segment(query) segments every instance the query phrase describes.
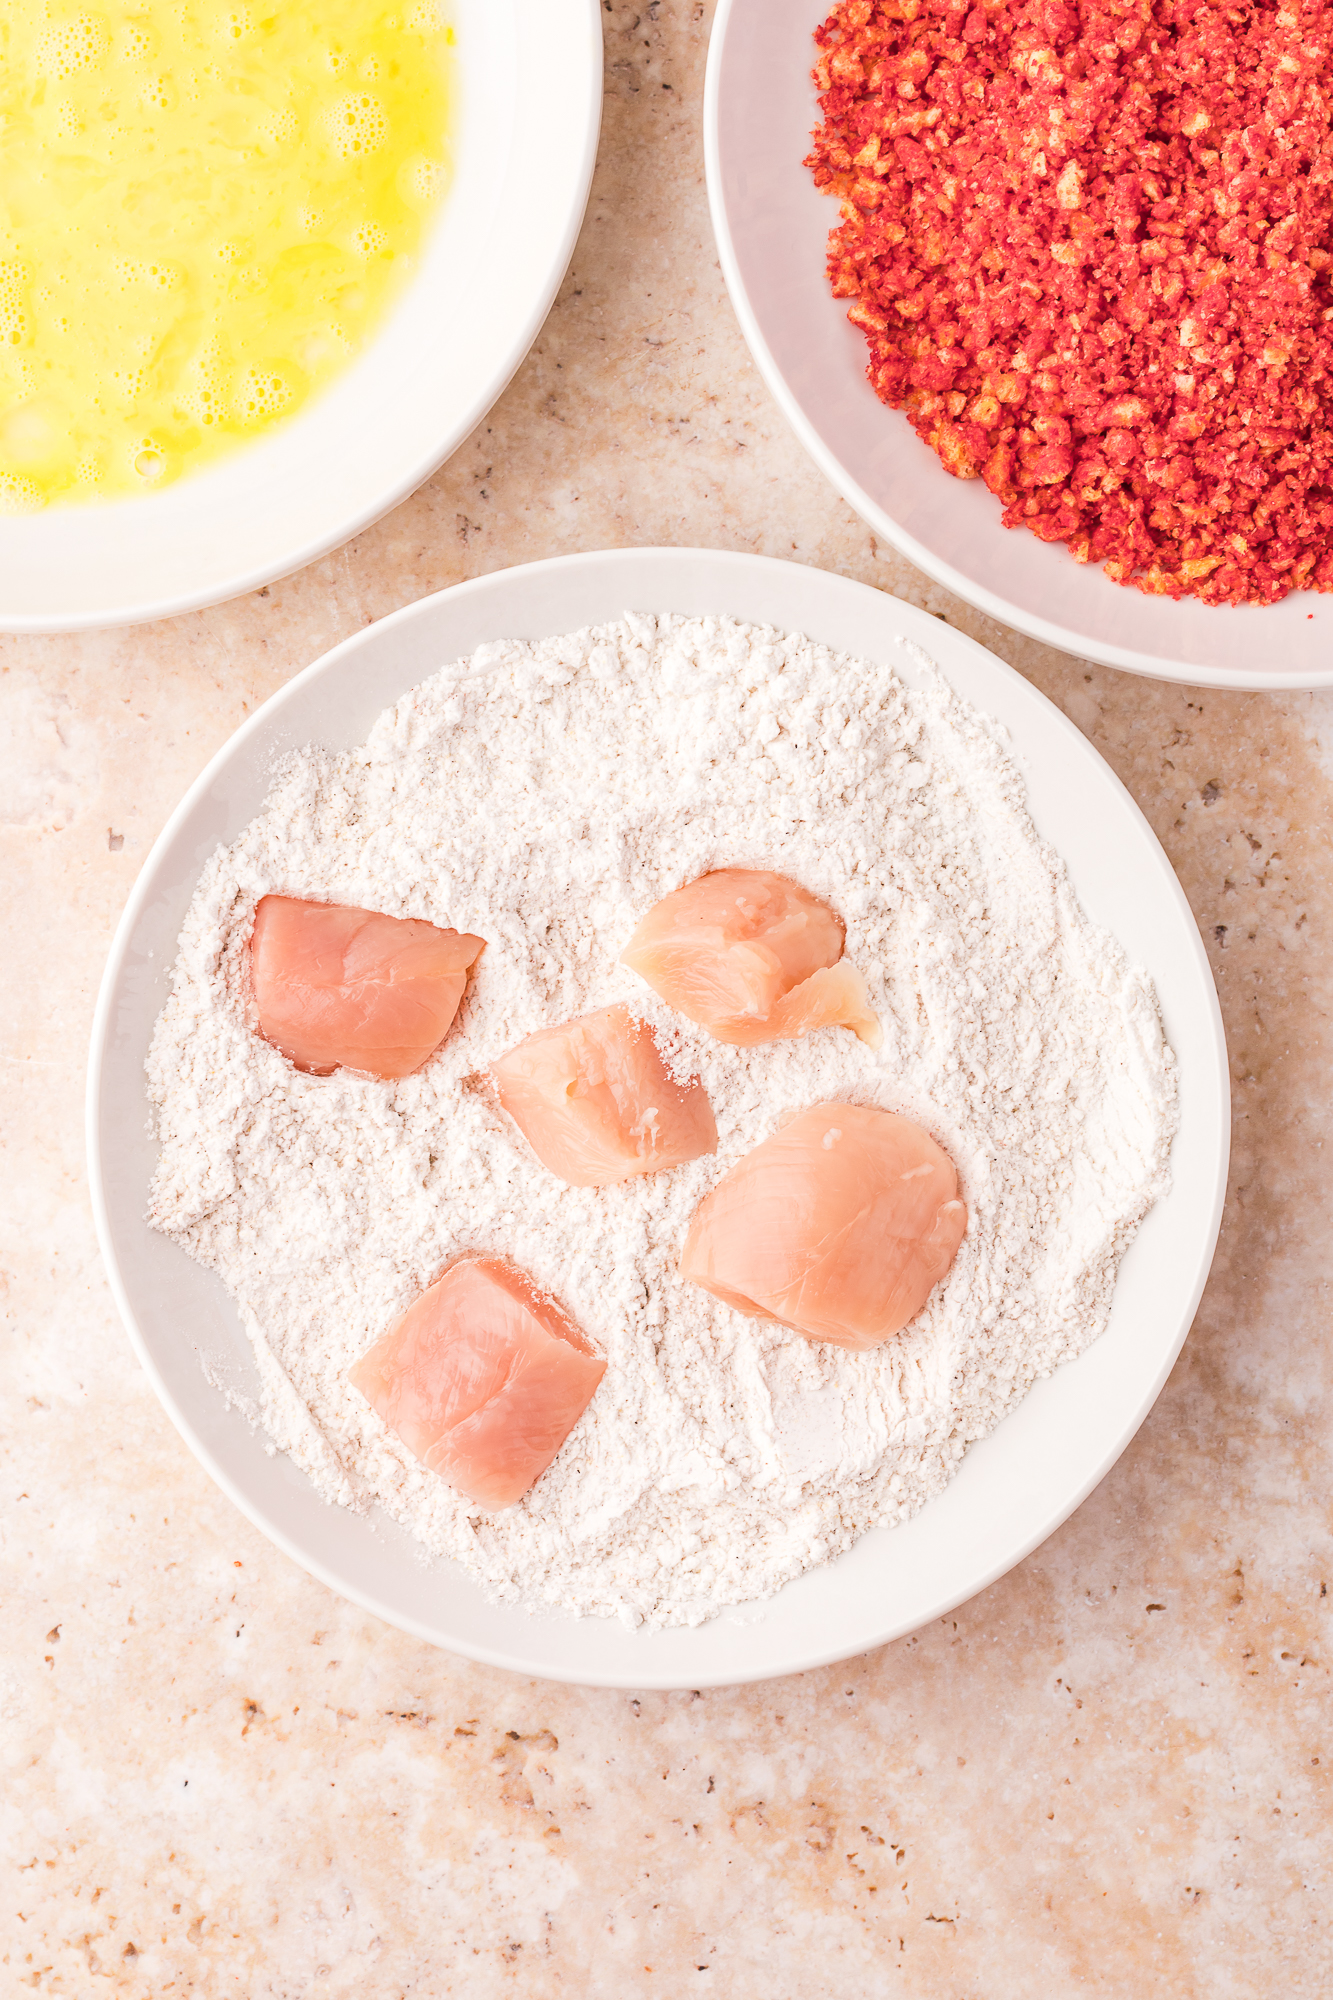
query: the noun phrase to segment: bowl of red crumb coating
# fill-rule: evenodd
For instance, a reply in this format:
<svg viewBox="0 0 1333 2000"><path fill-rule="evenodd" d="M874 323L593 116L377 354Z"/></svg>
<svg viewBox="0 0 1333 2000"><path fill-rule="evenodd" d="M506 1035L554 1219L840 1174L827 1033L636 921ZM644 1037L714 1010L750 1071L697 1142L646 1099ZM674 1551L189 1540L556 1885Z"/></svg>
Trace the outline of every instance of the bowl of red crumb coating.
<svg viewBox="0 0 1333 2000"><path fill-rule="evenodd" d="M719 0L712 31L705 96L705 155L712 217L728 291L754 359L797 436L824 473L879 539L987 615L1065 652L1137 673L1196 685L1271 690L1333 686L1333 594L1296 590L1277 603L1234 607L1152 595L1112 581L1097 565L1076 563L1066 547L1002 525L1002 506L980 478L952 478L900 411L881 404L867 377L866 337L847 317L848 300L832 297L825 267L829 233L839 222L839 202L818 190L804 162L821 112L811 72L817 53L813 32L830 10L824 0Z"/></svg>
<svg viewBox="0 0 1333 2000"><path fill-rule="evenodd" d="M476 578L414 603L351 636L256 709L196 780L154 846L123 915L102 983L90 1048L87 1101L90 1195L111 1286L137 1353L168 1415L222 1492L299 1565L363 1608L426 1641L510 1671L584 1684L698 1689L802 1671L911 1633L994 1581L1049 1535L1106 1474L1149 1411L1186 1337L1212 1259L1227 1178L1229 1076L1220 1013L1205 953L1183 892L1143 815L1095 749L1042 693L964 634L867 585L799 564L706 549L627 549L570 555ZM345 751L363 742L380 712L442 666L498 639L536 639L622 618L626 609L767 624L929 681L928 653L956 691L1006 729L1037 829L1061 853L1086 917L1110 930L1154 982L1166 1037L1177 1056L1180 1121L1171 1152L1172 1185L1146 1216L1119 1265L1109 1324L1087 1351L1038 1382L992 1433L967 1449L951 1482L906 1523L872 1529L836 1560L818 1562L764 1602L720 1606L704 1624L657 1630L492 1601L457 1563L431 1561L389 1514L334 1507L249 1419L261 1390L242 1317L219 1279L146 1222L157 1144L146 1117L145 1060L199 872L220 843L236 839L262 805L283 755L310 742Z"/></svg>

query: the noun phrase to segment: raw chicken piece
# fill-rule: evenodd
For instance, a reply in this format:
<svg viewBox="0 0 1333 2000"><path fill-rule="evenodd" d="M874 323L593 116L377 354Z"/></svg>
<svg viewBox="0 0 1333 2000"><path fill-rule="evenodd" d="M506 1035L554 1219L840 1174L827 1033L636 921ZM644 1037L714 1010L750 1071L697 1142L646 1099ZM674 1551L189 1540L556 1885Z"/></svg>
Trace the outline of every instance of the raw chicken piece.
<svg viewBox="0 0 1333 2000"><path fill-rule="evenodd" d="M823 1026L849 1027L866 1045L877 1049L882 1041L882 1028L869 1003L862 974L844 958L832 967L818 969L777 1001L769 1017L766 1034L748 1039L795 1038ZM717 1037L731 1043L741 1038L733 1033Z"/></svg>
<svg viewBox="0 0 1333 2000"><path fill-rule="evenodd" d="M483 939L414 919L400 919L362 909L270 895L258 903L250 948L252 980L260 1033L302 1070L325 1075L340 1066L369 1072L382 1079L399 1079L416 1070L440 1044L457 1014L469 969L484 947Z"/></svg>
<svg viewBox="0 0 1333 2000"><path fill-rule="evenodd" d="M501 1104L519 1126L541 1162L571 1186L596 1186L670 1169L716 1149L717 1133L709 1099L697 1079L683 1087L668 1074L648 1025L618 1004L552 1028L536 1031L491 1066Z"/></svg>
<svg viewBox="0 0 1333 2000"><path fill-rule="evenodd" d="M936 1143L914 1123L894 1113L847 1104L822 1103L802 1113L740 1160L702 1203L692 1222L680 1263L682 1274L743 1313L791 1326L809 1337L857 1350L875 1347L914 1318L952 1263L968 1221L953 1165Z"/></svg>
<svg viewBox="0 0 1333 2000"><path fill-rule="evenodd" d="M710 873L660 900L641 921L621 957L623 962L642 975L664 1000L726 1044L743 1046L798 1036L824 1025L846 1025L873 1048L882 1040L880 1025L869 1007L862 977L842 959L844 926L828 905L788 879L766 871L726 869Z"/></svg>
<svg viewBox="0 0 1333 2000"><path fill-rule="evenodd" d="M418 1460L486 1509L505 1508L522 1497L551 1463L597 1388L607 1366L572 1320L519 1272L498 1259L478 1258L455 1263L407 1309L398 1321L351 1369L349 1379Z"/></svg>

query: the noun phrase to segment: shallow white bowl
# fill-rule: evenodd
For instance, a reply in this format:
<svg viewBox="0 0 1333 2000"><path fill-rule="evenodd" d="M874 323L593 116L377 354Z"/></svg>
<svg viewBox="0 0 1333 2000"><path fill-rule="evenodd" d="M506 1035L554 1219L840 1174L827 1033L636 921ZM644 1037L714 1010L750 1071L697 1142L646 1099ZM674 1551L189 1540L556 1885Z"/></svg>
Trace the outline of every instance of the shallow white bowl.
<svg viewBox="0 0 1333 2000"><path fill-rule="evenodd" d="M0 631L50 632L163 618L248 591L305 565L366 527L420 486L481 420L525 356L563 279L583 216L596 154L602 98L601 12L596 0L446 0L445 11L456 32L457 99L450 140L455 172L417 273L364 354L291 422L214 466L156 493L105 504L58 506L29 517L0 517Z"/></svg>
<svg viewBox="0 0 1333 2000"><path fill-rule="evenodd" d="M1201 685L1270 690L1333 685L1333 597L1297 592L1276 606L1233 609L1147 597L1073 561L1066 550L1001 526L1001 507L981 482L950 478L901 414L880 404L866 379L867 345L827 286L825 271L826 238L840 215L836 201L819 193L802 162L820 114L810 72L816 52L812 30L829 10L826 0L719 0L712 31L705 96L705 155L713 223L729 293L755 360L796 434L833 484L876 534L950 589L993 617L1065 651L1146 675Z"/></svg>
<svg viewBox="0 0 1333 2000"><path fill-rule="evenodd" d="M855 582L793 564L701 550L631 550L571 556L491 575L428 598L359 633L306 670L246 722L195 783L152 850L121 921L100 993L89 1062L88 1129L92 1199L113 1288L135 1346L167 1410L205 1467L249 1518L316 1577L406 1631L475 1658L545 1677L609 1686L694 1687L768 1677L847 1656L919 1627L984 1587L1042 1541L1102 1478L1149 1410L1186 1335L1209 1267L1221 1212L1228 1148L1228 1073L1217 999L1198 933L1176 878L1141 813L1103 761L1051 703L983 649L926 614ZM732 615L810 634L840 649L877 657L902 633L931 652L960 692L1008 726L1038 826L1063 853L1084 908L1151 971L1180 1068L1181 1123L1173 1154L1174 1189L1151 1213L1121 1266L1109 1329L1087 1353L1040 1384L994 1434L970 1451L953 1483L905 1527L873 1531L845 1556L796 1580L766 1605L689 1630L632 1633L615 1622L540 1617L490 1604L458 1566L425 1567L405 1533L385 1517L361 1518L325 1503L286 1457L274 1456L210 1382L222 1378L251 1394L256 1382L247 1336L220 1282L143 1222L156 1149L147 1134L144 1062L154 1021L167 995L177 938L201 868L218 842L233 839L262 806L276 755L313 741L341 749L362 741L379 712L433 670L488 640L559 633L635 609Z"/></svg>

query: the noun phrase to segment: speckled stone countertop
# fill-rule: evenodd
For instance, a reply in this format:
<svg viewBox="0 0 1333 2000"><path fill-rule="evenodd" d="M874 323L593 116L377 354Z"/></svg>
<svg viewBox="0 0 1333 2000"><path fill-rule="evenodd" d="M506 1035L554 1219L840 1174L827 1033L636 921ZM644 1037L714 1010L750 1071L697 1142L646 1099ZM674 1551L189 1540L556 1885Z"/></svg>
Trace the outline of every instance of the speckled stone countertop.
<svg viewBox="0 0 1333 2000"><path fill-rule="evenodd" d="M1219 695L1140 681L1041 649L976 616L880 547L799 452L750 363L723 292L707 217L698 126L709 10L688 0L607 1L607 117L588 219L552 318L501 404L426 489L346 550L257 596L157 627L64 639L1 640L0 815L4 847L4 1363L0 1378L0 1994L259 2000L725 1995L730 2000L895 1994L943 2000L1062 2000L1068 1993L1238 2000L1333 1991L1330 1457L1330 1007L1333 1003L1333 701L1319 696ZM515 561L626 543L714 544L824 565L929 607L994 649L1061 705L1130 786L1177 866L1212 956L1226 1021L1236 1106L1231 1188L1217 1261L1193 1333L1158 1405L1114 1471L1061 1531L1003 1581L932 1629L850 1664L746 1690L638 1697L521 1681L426 1648L328 1594L254 1532L193 1462L137 1368L106 1290L85 1195L81 1091L90 1010L114 923L149 844L192 776L249 710L336 639L428 591Z"/></svg>

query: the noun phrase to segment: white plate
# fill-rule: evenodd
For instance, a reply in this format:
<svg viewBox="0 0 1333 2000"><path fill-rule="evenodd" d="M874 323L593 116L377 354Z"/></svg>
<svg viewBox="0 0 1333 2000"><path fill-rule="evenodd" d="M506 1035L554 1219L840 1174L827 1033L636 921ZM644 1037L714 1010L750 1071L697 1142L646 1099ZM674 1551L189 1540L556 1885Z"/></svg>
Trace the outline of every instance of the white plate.
<svg viewBox="0 0 1333 2000"><path fill-rule="evenodd" d="M368 526L418 487L479 423L529 350L567 268L584 212L595 159L602 101L601 12L596 0L445 0L444 10L456 34L457 108L449 134L454 174L415 278L363 355L290 423L215 465L156 493L100 505L55 506L34 516L0 518L0 630L44 633L167 617L251 590L307 564Z"/></svg>
<svg viewBox="0 0 1333 2000"><path fill-rule="evenodd" d="M587 1684L696 1688L778 1675L849 1655L920 1627L994 1580L1051 1533L1106 1472L1148 1412L1187 1333L1208 1270L1221 1212L1228 1148L1228 1076L1218 1004L1198 932L1174 874L1139 810L1096 752L1045 698L979 646L927 615L860 584L796 565L711 551L633 550L572 556L490 575L422 600L356 635L305 671L246 722L196 782L155 845L126 908L102 985L90 1053L88 1125L92 1198L113 1288L137 1350L166 1408L205 1467L250 1519L316 1577L401 1628L460 1653L527 1673ZM1151 971L1180 1068L1181 1122L1173 1153L1174 1190L1151 1213L1121 1266L1109 1328L1087 1353L1040 1384L990 1438L972 1448L952 1484L905 1527L873 1531L843 1558L800 1577L745 1623L724 1613L700 1629L633 1634L614 1621L545 1618L491 1605L457 1566L424 1567L406 1534L386 1518L364 1519L325 1503L286 1457L267 1455L262 1440L209 1383L199 1359L248 1392L256 1382L246 1335L221 1283L143 1222L156 1149L147 1135L144 1061L198 873L218 842L235 838L263 804L275 756L313 741L341 749L362 741L379 712L435 669L490 639L555 634L637 609L732 615L807 633L853 654L880 656L900 633L932 652L959 691L1009 727L1037 824L1065 856L1084 908Z"/></svg>
<svg viewBox="0 0 1333 2000"><path fill-rule="evenodd" d="M943 584L990 615L1058 648L1131 671L1194 684L1269 690L1333 685L1333 598L1319 593L1295 593L1277 606L1230 608L1153 598L1109 581L1099 568L1078 566L1064 549L1002 526L1000 505L980 481L952 479L901 414L880 404L866 379L867 346L824 278L827 235L838 220L837 201L818 192L802 163L820 113L810 73L816 53L812 30L830 9L824 0L719 0L710 45L705 96L705 155L713 223L729 293L755 360L795 433L834 485L878 535Z"/></svg>

